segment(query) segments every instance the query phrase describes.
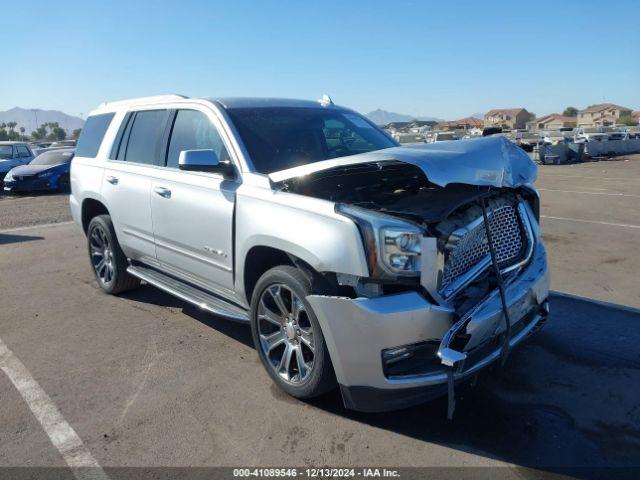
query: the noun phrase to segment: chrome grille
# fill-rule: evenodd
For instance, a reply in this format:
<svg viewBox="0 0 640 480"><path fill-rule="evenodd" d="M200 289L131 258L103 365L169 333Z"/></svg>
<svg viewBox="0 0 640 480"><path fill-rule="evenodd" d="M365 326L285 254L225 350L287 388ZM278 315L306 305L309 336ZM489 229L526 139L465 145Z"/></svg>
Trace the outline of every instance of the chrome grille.
<svg viewBox="0 0 640 480"><path fill-rule="evenodd" d="M483 269L490 261L490 253L483 220L481 216L463 231L452 248L446 253L441 285L441 290L444 296L448 296L455 291L457 283L469 273L478 268ZM523 257L526 243L521 226L522 219L519 210L516 206L508 204L497 207L487 213L497 258L501 267L515 263Z"/></svg>

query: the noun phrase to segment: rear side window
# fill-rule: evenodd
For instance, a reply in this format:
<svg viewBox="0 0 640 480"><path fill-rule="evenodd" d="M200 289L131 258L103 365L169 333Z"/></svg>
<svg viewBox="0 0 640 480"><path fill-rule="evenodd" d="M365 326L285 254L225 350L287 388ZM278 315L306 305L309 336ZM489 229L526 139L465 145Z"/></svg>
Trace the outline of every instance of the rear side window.
<svg viewBox="0 0 640 480"><path fill-rule="evenodd" d="M26 146L17 146L17 153L19 157L24 158L29 157L32 155Z"/></svg>
<svg viewBox="0 0 640 480"><path fill-rule="evenodd" d="M171 138L167 154L167 161L166 166L174 168L178 168L178 163L180 152L186 150L210 149L214 151L220 161L225 161L229 159L226 149L218 132L207 116L201 112L193 110L178 110L171 133Z"/></svg>
<svg viewBox="0 0 640 480"><path fill-rule="evenodd" d="M135 114L128 139L124 138L122 140L127 142L124 160L130 162L154 165L160 153L161 143L168 115L168 110L153 110L151 111L139 111Z"/></svg>
<svg viewBox="0 0 640 480"><path fill-rule="evenodd" d="M122 122L113 144L111 152L109 156L110 159L124 160L124 156L126 149L126 140L128 137L134 114L133 112L127 113Z"/></svg>
<svg viewBox="0 0 640 480"><path fill-rule="evenodd" d="M83 157L95 158L97 154L105 134L114 116L114 113L108 113L106 114L95 115L88 118L83 127L77 145L76 156Z"/></svg>

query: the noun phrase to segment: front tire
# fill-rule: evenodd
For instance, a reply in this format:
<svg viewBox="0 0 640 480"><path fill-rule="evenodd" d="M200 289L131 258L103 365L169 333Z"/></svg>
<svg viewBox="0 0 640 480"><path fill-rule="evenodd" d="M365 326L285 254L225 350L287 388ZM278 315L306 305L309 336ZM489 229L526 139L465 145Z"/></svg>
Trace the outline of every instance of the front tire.
<svg viewBox="0 0 640 480"><path fill-rule="evenodd" d="M127 259L118 242L110 216L105 214L96 216L90 221L87 231L87 239L88 249L91 265L99 285L103 291L109 294L117 294L138 287L141 281L127 272Z"/></svg>
<svg viewBox="0 0 640 480"><path fill-rule="evenodd" d="M267 271L258 281L253 291L251 310L251 327L254 344L263 365L274 382L283 390L292 396L301 399L313 398L334 389L336 383L331 361L321 329L315 314L306 300L306 296L312 293L310 282L300 270L290 266L278 266Z"/></svg>

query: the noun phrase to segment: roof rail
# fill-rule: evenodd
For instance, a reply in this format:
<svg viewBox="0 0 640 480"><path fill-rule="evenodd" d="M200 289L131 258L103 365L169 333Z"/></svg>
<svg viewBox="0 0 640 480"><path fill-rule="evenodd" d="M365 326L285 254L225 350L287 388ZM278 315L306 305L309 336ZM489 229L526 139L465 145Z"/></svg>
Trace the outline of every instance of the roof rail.
<svg viewBox="0 0 640 480"><path fill-rule="evenodd" d="M166 95L161 95L141 97L127 99L109 102L104 102L98 106L98 109L102 109L107 107L124 106L132 104L141 103L158 103L172 100L176 100L189 98L188 96L180 94L168 94Z"/></svg>

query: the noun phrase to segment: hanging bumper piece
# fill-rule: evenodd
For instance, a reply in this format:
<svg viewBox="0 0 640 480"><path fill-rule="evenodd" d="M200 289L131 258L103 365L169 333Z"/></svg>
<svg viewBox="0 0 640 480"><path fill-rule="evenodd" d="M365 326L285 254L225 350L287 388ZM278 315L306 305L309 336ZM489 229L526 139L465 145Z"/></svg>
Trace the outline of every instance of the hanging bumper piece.
<svg viewBox="0 0 640 480"><path fill-rule="evenodd" d="M455 372L461 369L467 357L466 353L458 351L449 347L449 345L457 333L463 329L471 319L471 316L466 316L450 330L442 341L438 353L441 362L447 369L447 396L448 398L447 419L452 420L455 409ZM486 207L485 201L483 196L481 203L485 232L491 259L492 269L497 281L502 311L505 322L505 331L500 350L500 362L503 367L510 351L511 329L511 323L507 300L505 284L499 267Z"/></svg>

